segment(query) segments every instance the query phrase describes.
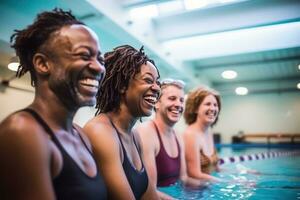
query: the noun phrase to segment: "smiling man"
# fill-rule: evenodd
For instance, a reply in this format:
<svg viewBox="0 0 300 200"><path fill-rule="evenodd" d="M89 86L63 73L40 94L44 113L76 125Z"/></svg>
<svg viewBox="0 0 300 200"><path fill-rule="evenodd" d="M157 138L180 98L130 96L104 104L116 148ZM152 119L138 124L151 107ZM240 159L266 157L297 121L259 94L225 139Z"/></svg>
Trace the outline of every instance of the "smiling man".
<svg viewBox="0 0 300 200"><path fill-rule="evenodd" d="M188 177L186 173L186 166L185 164L183 144L180 135L176 134L173 127L181 118L184 108L184 82L180 80L166 79L161 82L161 95L155 106L155 115L154 119L141 124L136 129L140 136L144 153L144 159L147 170L149 174L150 180L154 184L160 187L164 187L169 186L175 183L179 180L183 181L186 184L193 186L197 186L201 185L200 181ZM158 192L161 199L171 199L173 198L164 193Z"/></svg>
<svg viewBox="0 0 300 200"><path fill-rule="evenodd" d="M96 163L91 152L89 141L80 128L72 122L76 111L83 106L90 106L95 104L97 91L105 72L101 55L99 41L95 33L81 22L76 19L71 13L58 9L52 11L40 13L33 24L22 30L17 30L12 37L12 45L20 59L20 66L16 75L20 77L29 71L31 76L31 82L35 89L34 101L26 108L9 115L0 125L0 157L2 161L0 167L0 193L1 199L29 199L33 200L64 199L107 199L106 188L100 174L97 170Z"/></svg>

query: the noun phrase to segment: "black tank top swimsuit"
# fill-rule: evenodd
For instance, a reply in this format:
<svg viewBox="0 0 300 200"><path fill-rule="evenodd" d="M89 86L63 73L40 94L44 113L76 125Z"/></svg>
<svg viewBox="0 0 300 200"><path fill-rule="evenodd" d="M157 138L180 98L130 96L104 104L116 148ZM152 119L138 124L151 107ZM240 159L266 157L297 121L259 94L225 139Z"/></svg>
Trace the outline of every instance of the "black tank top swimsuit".
<svg viewBox="0 0 300 200"><path fill-rule="evenodd" d="M113 123L111 119L109 119L112 125L116 131L121 144L124 157L124 159L122 165L128 181L132 190L133 194L134 192L135 199L140 200L143 195L146 191L148 186L148 177L145 169L140 155L140 151L136 144L135 138L133 136L134 143L139 153L140 159L142 163L142 169L139 171L132 165L128 158L127 154L120 137L120 133L116 127Z"/></svg>
<svg viewBox="0 0 300 200"><path fill-rule="evenodd" d="M90 177L82 171L76 163L63 147L51 129L43 119L33 109L27 108L22 110L31 114L36 120L44 129L50 137L51 139L61 152L63 160L63 167L59 175L53 179L53 185L56 197L59 200L102 200L107 199L107 192L104 183L103 179L100 175L98 171L95 177ZM80 135L78 134L82 142L94 159L93 155Z"/></svg>

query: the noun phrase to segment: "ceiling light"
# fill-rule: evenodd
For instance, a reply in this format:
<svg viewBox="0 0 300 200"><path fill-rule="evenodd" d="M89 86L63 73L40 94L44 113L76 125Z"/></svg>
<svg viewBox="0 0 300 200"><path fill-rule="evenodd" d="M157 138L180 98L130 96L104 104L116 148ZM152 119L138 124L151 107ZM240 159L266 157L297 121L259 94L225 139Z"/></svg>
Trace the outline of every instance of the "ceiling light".
<svg viewBox="0 0 300 200"><path fill-rule="evenodd" d="M298 83L297 86L298 89L300 89L300 83Z"/></svg>
<svg viewBox="0 0 300 200"><path fill-rule="evenodd" d="M19 66L20 65L19 60L17 56L15 56L10 59L10 63L8 65L8 69L12 70L13 71L17 71Z"/></svg>
<svg viewBox="0 0 300 200"><path fill-rule="evenodd" d="M299 63L298 68L300 71L300 65Z"/></svg>
<svg viewBox="0 0 300 200"><path fill-rule="evenodd" d="M132 19L138 19L145 18L143 19L148 18L157 17L158 15L158 10L157 5L149 5L145 6L133 8L130 11L130 15Z"/></svg>
<svg viewBox="0 0 300 200"><path fill-rule="evenodd" d="M227 70L223 72L221 73L223 74L221 74L224 79L233 79L237 77L237 72L236 72L232 70Z"/></svg>
<svg viewBox="0 0 300 200"><path fill-rule="evenodd" d="M235 90L236 94L239 95L244 95L248 94L248 89L245 87L237 87Z"/></svg>

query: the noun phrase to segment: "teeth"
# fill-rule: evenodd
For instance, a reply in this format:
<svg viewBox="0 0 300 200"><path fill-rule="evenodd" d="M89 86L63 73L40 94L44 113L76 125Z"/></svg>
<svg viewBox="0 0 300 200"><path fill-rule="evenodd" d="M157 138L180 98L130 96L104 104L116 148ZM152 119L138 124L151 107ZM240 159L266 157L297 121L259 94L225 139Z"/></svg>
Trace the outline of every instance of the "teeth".
<svg viewBox="0 0 300 200"><path fill-rule="evenodd" d="M207 111L206 114L208 115L215 116L216 114L216 112L214 111Z"/></svg>
<svg viewBox="0 0 300 200"><path fill-rule="evenodd" d="M147 96L143 98L151 103L155 104L157 102L157 98L153 96Z"/></svg>
<svg viewBox="0 0 300 200"><path fill-rule="evenodd" d="M85 85L96 87L100 86L99 85L99 81L95 79L86 78L86 79L81 80L81 83Z"/></svg>
<svg viewBox="0 0 300 200"><path fill-rule="evenodd" d="M206 116L213 118L216 116L213 114L209 114Z"/></svg>
<svg viewBox="0 0 300 200"><path fill-rule="evenodd" d="M179 114L183 112L181 111L184 109L180 108L171 108L170 111L171 112L175 114Z"/></svg>
<svg viewBox="0 0 300 200"><path fill-rule="evenodd" d="M172 110L171 113L176 114L178 115L182 113L182 110Z"/></svg>

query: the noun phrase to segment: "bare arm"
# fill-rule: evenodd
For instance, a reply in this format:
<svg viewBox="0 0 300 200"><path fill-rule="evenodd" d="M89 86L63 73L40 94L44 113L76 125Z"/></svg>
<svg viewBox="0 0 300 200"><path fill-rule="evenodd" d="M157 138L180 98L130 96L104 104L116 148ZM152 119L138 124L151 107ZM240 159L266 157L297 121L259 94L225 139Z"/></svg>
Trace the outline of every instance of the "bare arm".
<svg viewBox="0 0 300 200"><path fill-rule="evenodd" d="M40 200L40 199L49 200L55 199L54 191L53 191L51 174L50 169L50 156L51 154L48 140L46 134L42 128L38 125L36 121L26 114L22 113L18 113L5 120L0 126L0 160L2 161L0 167L0 196L5 199Z"/></svg>
<svg viewBox="0 0 300 200"><path fill-rule="evenodd" d="M122 163L120 155L120 148L116 134L110 125L95 121L88 122L86 126L84 127L84 131L87 135L91 143L92 147L98 166L100 172L104 179L106 186L108 190L108 199L112 199L125 200L135 199L134 195L129 184L122 166Z"/></svg>
<svg viewBox="0 0 300 200"><path fill-rule="evenodd" d="M156 192L157 175L156 165L155 154L155 141L153 136L153 132L149 128L147 125L147 130L144 128L139 127L135 130L136 136L135 138L137 139L140 145L142 152L142 157L147 173L149 181L148 187L146 192L143 196L142 199L158 199L158 197L159 191Z"/></svg>
<svg viewBox="0 0 300 200"><path fill-rule="evenodd" d="M140 138L141 145L142 151L142 155L143 161L145 165L149 179L149 181L155 185L157 184L157 173L156 166L155 153L156 155L155 148L155 139L153 136L153 131L148 129L152 127L147 126L146 129L143 125L143 127L138 127L135 131L139 134L136 134L136 135L140 136L135 138Z"/></svg>
<svg viewBox="0 0 300 200"><path fill-rule="evenodd" d="M194 134L185 134L184 137L185 157L186 161L187 173L190 177L197 179L200 179L213 182L217 182L220 181L219 179L215 177L208 174L203 173L201 170L200 155L200 145L197 141Z"/></svg>
<svg viewBox="0 0 300 200"><path fill-rule="evenodd" d="M205 182L198 179L193 178L188 176L187 173L186 163L185 158L185 152L183 140L181 135L180 134L176 134L180 147L180 160L181 164L180 171L180 178L182 182L186 185L194 187L204 186Z"/></svg>

